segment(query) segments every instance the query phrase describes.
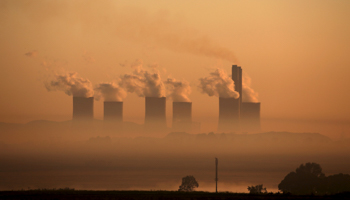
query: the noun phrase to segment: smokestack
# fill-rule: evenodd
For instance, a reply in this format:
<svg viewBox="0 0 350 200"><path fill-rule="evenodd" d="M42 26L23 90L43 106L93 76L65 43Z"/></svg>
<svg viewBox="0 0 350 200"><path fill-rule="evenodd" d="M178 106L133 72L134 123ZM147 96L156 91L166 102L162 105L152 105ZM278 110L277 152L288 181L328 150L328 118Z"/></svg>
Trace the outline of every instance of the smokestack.
<svg viewBox="0 0 350 200"><path fill-rule="evenodd" d="M156 127L153 128L159 127L160 128L165 128L166 126L166 97L145 97L145 125L147 125L147 126L152 124L156 126Z"/></svg>
<svg viewBox="0 0 350 200"><path fill-rule="evenodd" d="M94 98L92 97L74 97L73 95L73 120L92 120L93 118L93 106Z"/></svg>
<svg viewBox="0 0 350 200"><path fill-rule="evenodd" d="M178 131L191 131L192 127L192 102L173 102L173 122L172 126L173 130Z"/></svg>
<svg viewBox="0 0 350 200"><path fill-rule="evenodd" d="M219 97L219 119L218 130L226 132L237 131L239 130L239 124L240 114L239 109L240 111L239 103L240 105L240 99Z"/></svg>
<svg viewBox="0 0 350 200"><path fill-rule="evenodd" d="M236 90L239 94L239 98L240 100L239 104L243 103L242 102L242 68L236 65L232 65L232 80L234 81L235 87L235 92Z"/></svg>
<svg viewBox="0 0 350 200"><path fill-rule="evenodd" d="M116 122L122 122L123 120L123 102L113 101L104 101L104 119L105 121Z"/></svg>
<svg viewBox="0 0 350 200"><path fill-rule="evenodd" d="M259 131L260 129L260 102L256 103L257 102L242 102L241 109L241 120L242 130L245 131Z"/></svg>

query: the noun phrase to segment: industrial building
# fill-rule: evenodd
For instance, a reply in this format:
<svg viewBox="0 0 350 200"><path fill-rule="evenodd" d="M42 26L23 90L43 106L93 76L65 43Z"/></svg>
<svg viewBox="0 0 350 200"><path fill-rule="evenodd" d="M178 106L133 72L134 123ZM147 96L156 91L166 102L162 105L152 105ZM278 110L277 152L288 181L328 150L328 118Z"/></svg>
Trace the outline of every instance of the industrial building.
<svg viewBox="0 0 350 200"><path fill-rule="evenodd" d="M235 89L239 94L239 98L227 98L219 97L219 110L218 131L227 132L236 132L240 131L244 132L249 131L259 131L261 126L260 123L260 110L261 106L260 102L242 102L242 94L243 87L242 68L236 65L232 65L232 79L235 85ZM145 97L145 131L162 131L167 128L166 121L166 97ZM172 131L184 131L191 132L194 128L199 131L200 123L195 124L192 120L192 102L173 102L173 108ZM82 121L93 120L94 116L93 115L94 97L73 97L73 121ZM104 101L104 121L119 124L123 121L123 102L111 101Z"/></svg>
<svg viewBox="0 0 350 200"><path fill-rule="evenodd" d="M73 121L94 120L93 119L93 112L94 98L92 97L73 97Z"/></svg>
<svg viewBox="0 0 350 200"><path fill-rule="evenodd" d="M242 101L242 79L243 81L242 76L242 68L236 65L233 65L232 68L232 80L234 81L235 87L235 91L236 91L239 93L240 105Z"/></svg>
<svg viewBox="0 0 350 200"><path fill-rule="evenodd" d="M227 98L219 97L219 122L218 127L219 131L227 132L234 131L238 131L239 129L240 107L239 101L240 102L239 98L235 99L236 98Z"/></svg>
<svg viewBox="0 0 350 200"><path fill-rule="evenodd" d="M241 105L241 113L240 117L241 121L241 129L244 131L259 131L260 129L260 102L243 102Z"/></svg>
<svg viewBox="0 0 350 200"><path fill-rule="evenodd" d="M104 121L109 122L122 122L123 120L123 102L113 101L104 101Z"/></svg>
<svg viewBox="0 0 350 200"><path fill-rule="evenodd" d="M219 97L219 114L218 131L228 132L235 131L239 131L240 129L240 110L242 99L242 68L236 65L232 65L232 80L234 81L235 89L239 94L239 98L235 99L236 98L227 98Z"/></svg>
<svg viewBox="0 0 350 200"><path fill-rule="evenodd" d="M243 87L242 68L236 65L232 65L232 79L235 85L235 89L239 94L239 99L229 98L225 98L219 97L219 114L218 131L228 132L245 131L260 131L260 103L250 102L242 102L242 98L243 92L242 94Z"/></svg>
<svg viewBox="0 0 350 200"><path fill-rule="evenodd" d="M192 102L173 102L173 110L172 129L174 131L192 131Z"/></svg>
<svg viewBox="0 0 350 200"><path fill-rule="evenodd" d="M166 97L145 97L145 121L146 131L160 131L165 129L166 127Z"/></svg>

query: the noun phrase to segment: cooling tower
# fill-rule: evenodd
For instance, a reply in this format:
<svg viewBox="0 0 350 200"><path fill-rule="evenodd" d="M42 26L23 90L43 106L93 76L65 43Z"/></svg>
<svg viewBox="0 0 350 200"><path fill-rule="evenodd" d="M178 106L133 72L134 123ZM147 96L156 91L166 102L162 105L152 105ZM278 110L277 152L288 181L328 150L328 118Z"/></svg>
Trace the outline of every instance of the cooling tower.
<svg viewBox="0 0 350 200"><path fill-rule="evenodd" d="M237 131L239 130L240 112L240 99L219 97L219 119L218 130L221 131L228 132Z"/></svg>
<svg viewBox="0 0 350 200"><path fill-rule="evenodd" d="M249 102L242 102L241 109L241 123L242 131L259 131L260 129L260 101L259 103Z"/></svg>
<svg viewBox="0 0 350 200"><path fill-rule="evenodd" d="M173 102L173 122L180 121L192 121L192 102Z"/></svg>
<svg viewBox="0 0 350 200"><path fill-rule="evenodd" d="M122 122L123 120L123 102L111 101L105 101L104 104L104 119L105 121L116 122Z"/></svg>
<svg viewBox="0 0 350 200"><path fill-rule="evenodd" d="M192 102L173 102L173 120L172 125L173 131L191 131L192 127Z"/></svg>
<svg viewBox="0 0 350 200"><path fill-rule="evenodd" d="M166 98L164 97L145 97L145 125L149 127L147 128L152 128L148 125L156 126L153 128L162 128L166 127Z"/></svg>
<svg viewBox="0 0 350 200"><path fill-rule="evenodd" d="M73 97L73 120L77 121L78 120L92 120L93 118L93 108L94 98L92 97L87 97L89 98L83 97Z"/></svg>

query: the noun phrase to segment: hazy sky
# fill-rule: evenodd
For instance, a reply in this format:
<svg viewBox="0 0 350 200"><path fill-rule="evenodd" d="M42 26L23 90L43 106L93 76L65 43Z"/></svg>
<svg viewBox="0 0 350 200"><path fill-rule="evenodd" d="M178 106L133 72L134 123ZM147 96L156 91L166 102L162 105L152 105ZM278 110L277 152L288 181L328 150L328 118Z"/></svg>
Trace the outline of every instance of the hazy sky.
<svg viewBox="0 0 350 200"><path fill-rule="evenodd" d="M60 92L48 92L44 84L52 70L59 72L72 71L89 80L95 85L103 81L111 81L124 74L132 71L131 66L137 63L142 63L144 68L157 67L164 80L168 77L186 80L191 84L192 93L189 97L193 103L193 120L204 122L209 121L217 122L218 110L218 98L201 94L198 89L198 79L207 75L217 67L222 68L230 73L231 64L239 64L252 79L252 87L259 95L259 100L262 104L261 113L263 119L291 119L335 121L346 123L350 120L349 88L350 60L349 56L350 48L350 2L345 0L289 1L156 1L44 1L24 1L0 0L0 7L0 64L1 68L0 103L0 122L26 122L37 119L58 120L69 120L72 116L72 97ZM142 123L144 116L144 99L129 93L124 102L124 120ZM103 102L95 101L95 118L102 119L103 113ZM171 101L167 101L167 116L171 116Z"/></svg>

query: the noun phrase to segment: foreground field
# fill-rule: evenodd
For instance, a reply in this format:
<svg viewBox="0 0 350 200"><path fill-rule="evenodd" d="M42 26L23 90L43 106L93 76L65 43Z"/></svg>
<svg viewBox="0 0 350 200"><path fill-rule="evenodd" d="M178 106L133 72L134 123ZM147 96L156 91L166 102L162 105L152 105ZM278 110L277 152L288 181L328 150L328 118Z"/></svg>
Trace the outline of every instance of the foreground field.
<svg viewBox="0 0 350 200"><path fill-rule="evenodd" d="M277 200L288 199L286 200L299 199L313 199L317 200L332 199L350 199L350 193L346 193L334 195L322 196L299 196L279 194L269 194L255 195L240 193L220 193L198 192L187 192L165 191L98 191L76 190L70 190L72 189L65 190L59 189L61 190L38 190L16 191L0 191L0 199L14 199L12 200L21 199L62 199L67 200L72 199L76 200L80 199L89 200L99 199L118 200L232 200L236 199L245 200L262 199Z"/></svg>

